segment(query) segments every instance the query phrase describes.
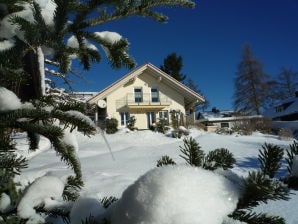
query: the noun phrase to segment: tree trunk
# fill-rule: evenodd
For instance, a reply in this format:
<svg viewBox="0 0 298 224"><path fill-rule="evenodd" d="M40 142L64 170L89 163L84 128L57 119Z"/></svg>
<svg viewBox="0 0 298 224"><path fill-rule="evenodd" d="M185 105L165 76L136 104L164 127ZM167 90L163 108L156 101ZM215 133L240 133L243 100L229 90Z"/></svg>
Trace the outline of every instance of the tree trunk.
<svg viewBox="0 0 298 224"><path fill-rule="evenodd" d="M24 67L24 71L29 75L28 79L29 80L22 85L21 85L19 94L19 98L23 101L27 101L37 99L41 97L42 96L41 79L41 72L39 66L38 56L38 52L34 50L30 50L24 57L23 59Z"/></svg>

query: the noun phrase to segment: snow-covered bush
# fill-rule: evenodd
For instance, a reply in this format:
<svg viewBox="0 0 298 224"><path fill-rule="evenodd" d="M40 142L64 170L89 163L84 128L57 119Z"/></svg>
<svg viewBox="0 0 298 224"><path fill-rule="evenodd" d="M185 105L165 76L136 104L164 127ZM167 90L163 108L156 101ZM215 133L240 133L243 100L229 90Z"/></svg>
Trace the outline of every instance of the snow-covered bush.
<svg viewBox="0 0 298 224"><path fill-rule="evenodd" d="M183 126L179 126L178 128L171 131L173 139L174 138L181 138L183 136L188 136L190 132L189 129L188 129Z"/></svg>
<svg viewBox="0 0 298 224"><path fill-rule="evenodd" d="M136 130L137 128L135 126L136 120L135 116L130 116L130 117L127 123L127 128L132 131Z"/></svg>
<svg viewBox="0 0 298 224"><path fill-rule="evenodd" d="M279 135L281 139L289 140L289 139L293 138L293 133L291 129L283 128L282 128L278 130L278 137Z"/></svg>

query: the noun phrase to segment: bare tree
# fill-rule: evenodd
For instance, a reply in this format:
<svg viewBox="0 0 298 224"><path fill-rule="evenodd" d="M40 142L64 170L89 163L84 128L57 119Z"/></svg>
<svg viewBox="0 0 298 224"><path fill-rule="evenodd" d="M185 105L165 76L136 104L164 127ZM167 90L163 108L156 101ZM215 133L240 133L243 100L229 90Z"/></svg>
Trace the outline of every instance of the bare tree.
<svg viewBox="0 0 298 224"><path fill-rule="evenodd" d="M298 88L298 72L293 70L289 68L282 67L281 70L280 74L278 75L278 79L277 83L278 85L279 95L280 99L285 99L294 96L297 88Z"/></svg>
<svg viewBox="0 0 298 224"><path fill-rule="evenodd" d="M188 78L184 84L191 89L196 92L205 97L205 102L198 104L195 109L197 110L201 110L203 111L207 109L210 105L210 103L208 99L204 96L196 83L195 83L193 79L189 78Z"/></svg>
<svg viewBox="0 0 298 224"><path fill-rule="evenodd" d="M260 114L263 107L264 107L266 98L268 95L270 83L269 76L264 73L262 64L256 59L254 57L249 45L245 44L243 48L243 54L242 59L239 64L235 80L234 104L234 108L239 111L244 111L249 112L255 114Z"/></svg>

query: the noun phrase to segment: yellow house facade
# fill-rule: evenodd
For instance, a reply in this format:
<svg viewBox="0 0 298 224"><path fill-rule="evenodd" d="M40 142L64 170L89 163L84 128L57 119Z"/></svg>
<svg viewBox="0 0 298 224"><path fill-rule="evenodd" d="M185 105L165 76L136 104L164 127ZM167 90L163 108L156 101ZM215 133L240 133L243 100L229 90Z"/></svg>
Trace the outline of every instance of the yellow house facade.
<svg viewBox="0 0 298 224"><path fill-rule="evenodd" d="M150 63L147 63L137 68L98 93L87 101L90 104L95 104L96 108L95 121L99 123L107 118L117 118L120 127L125 127L130 117L134 116L136 120L135 126L139 129L147 129L149 128L161 119L165 119L171 122L171 113L175 112L175 116L179 116L180 120L184 119L187 114L191 119L195 119L194 106L205 101L203 97L172 77Z"/></svg>

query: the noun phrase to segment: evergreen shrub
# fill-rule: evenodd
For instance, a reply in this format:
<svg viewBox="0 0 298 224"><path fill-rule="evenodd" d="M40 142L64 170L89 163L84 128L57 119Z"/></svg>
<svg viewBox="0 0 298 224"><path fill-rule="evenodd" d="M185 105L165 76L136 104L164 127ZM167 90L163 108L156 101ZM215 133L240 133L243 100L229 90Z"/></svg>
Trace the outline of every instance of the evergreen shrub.
<svg viewBox="0 0 298 224"><path fill-rule="evenodd" d="M117 132L118 128L117 129L118 125L118 120L115 118L110 118L106 119L106 128L105 130L107 134L113 134Z"/></svg>
<svg viewBox="0 0 298 224"><path fill-rule="evenodd" d="M129 120L128 119L127 128L132 131L137 129L135 126L136 120L135 116L131 116Z"/></svg>

